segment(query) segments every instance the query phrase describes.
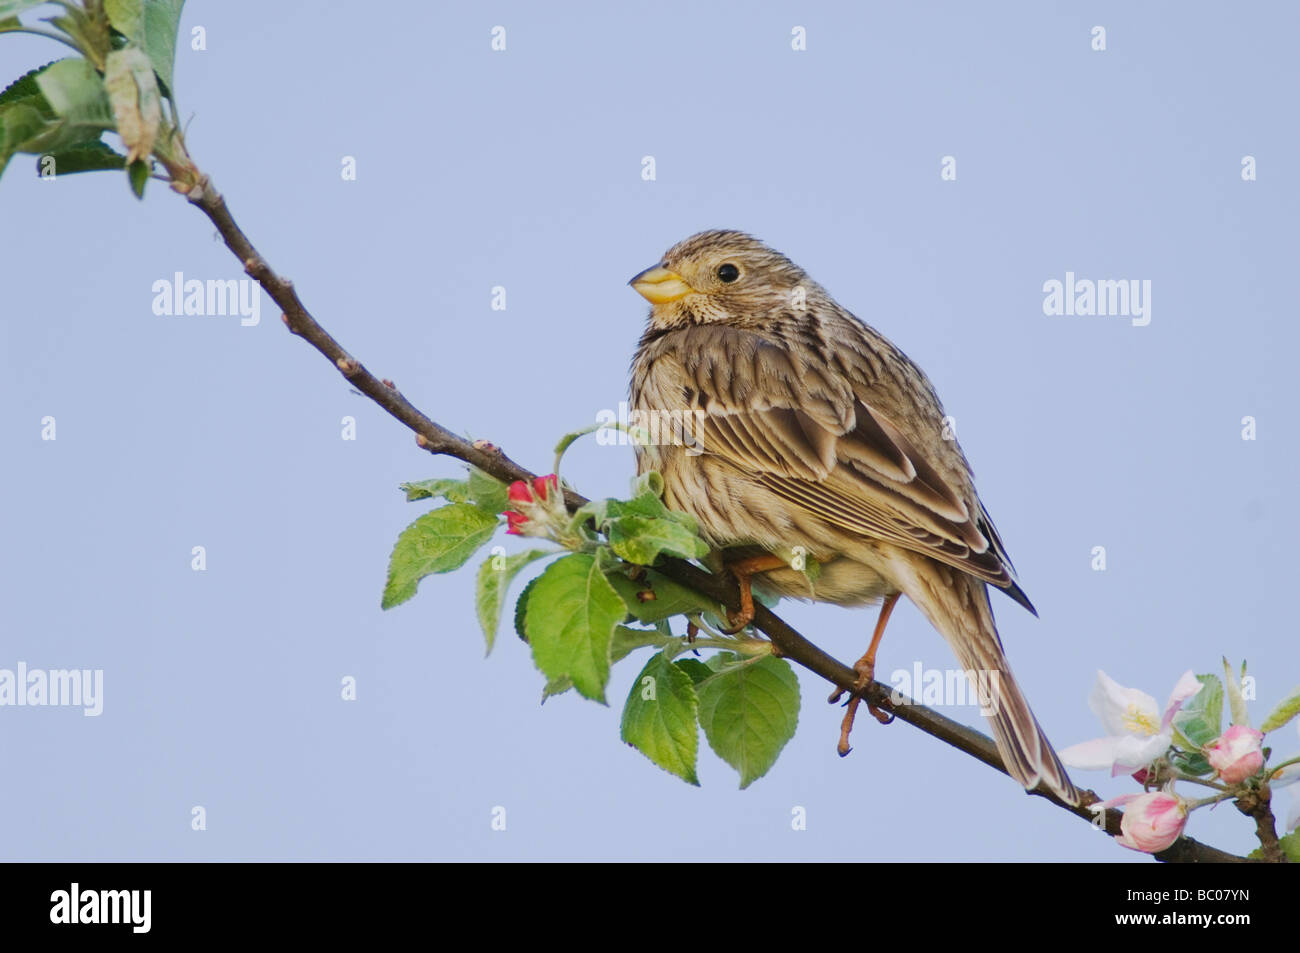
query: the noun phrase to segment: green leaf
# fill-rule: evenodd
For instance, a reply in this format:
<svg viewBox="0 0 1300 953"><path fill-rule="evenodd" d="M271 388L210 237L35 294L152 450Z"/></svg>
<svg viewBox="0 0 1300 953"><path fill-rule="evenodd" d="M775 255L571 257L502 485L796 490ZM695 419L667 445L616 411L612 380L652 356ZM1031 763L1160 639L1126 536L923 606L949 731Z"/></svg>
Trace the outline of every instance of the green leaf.
<svg viewBox="0 0 1300 953"><path fill-rule="evenodd" d="M658 639L648 637L658 635L652 630L642 630L620 625L615 627L610 646L610 661L612 666L637 649L663 643ZM567 677L561 677L548 681L544 687L542 699L543 703L550 697L564 693L573 687L573 681Z"/></svg>
<svg viewBox="0 0 1300 953"><path fill-rule="evenodd" d="M127 170L129 184L134 195L139 199L143 199L145 189L151 170L150 163L144 160L136 160L130 164Z"/></svg>
<svg viewBox="0 0 1300 953"><path fill-rule="evenodd" d="M508 488L506 484L471 466L467 485L470 500L480 509L494 516L501 514L508 506Z"/></svg>
<svg viewBox="0 0 1300 953"><path fill-rule="evenodd" d="M112 115L102 81L92 67L82 58L69 58L56 61L26 74L0 93L0 173L6 167L13 154L20 151L40 155L98 140L104 130L113 128Z"/></svg>
<svg viewBox="0 0 1300 953"><path fill-rule="evenodd" d="M709 660L708 667L716 674L695 686L699 701L699 719L712 750L740 773L740 788L745 788L768 771L796 730L800 701L797 678L787 662L769 655L742 664L735 653L720 653Z"/></svg>
<svg viewBox="0 0 1300 953"><path fill-rule="evenodd" d="M101 6L93 3L76 6L68 0L57 0L63 11L60 15L45 18L47 22L66 34L83 55L99 70L103 70L106 57L112 45L110 24Z"/></svg>
<svg viewBox="0 0 1300 953"><path fill-rule="evenodd" d="M37 99L42 106L37 108L48 118L55 118L54 111L45 100L36 81L36 77L56 61L51 62L32 70L20 77L0 92L0 106L13 102L27 100L33 98Z"/></svg>
<svg viewBox="0 0 1300 953"><path fill-rule="evenodd" d="M691 678L693 684L697 685L711 676L715 673L705 663L695 658L678 659L674 664Z"/></svg>
<svg viewBox="0 0 1300 953"><path fill-rule="evenodd" d="M642 565L650 565L662 554L688 559L701 558L709 553L708 546L686 527L672 520L629 515L624 515L609 521L608 536L612 550L623 559Z"/></svg>
<svg viewBox="0 0 1300 953"><path fill-rule="evenodd" d="M568 676L582 696L604 703L610 665L610 647L613 629L625 616L624 604L589 554L575 552L551 564L537 579L528 594L525 627L537 667L551 680Z"/></svg>
<svg viewBox="0 0 1300 953"><path fill-rule="evenodd" d="M469 501L468 484L466 480L435 478L422 481L400 484L398 488L405 492L407 501L441 497L451 502L462 503Z"/></svg>
<svg viewBox="0 0 1300 953"><path fill-rule="evenodd" d="M663 476L657 471L651 470L638 475L633 482L633 497L650 496L657 500L662 498L664 487Z"/></svg>
<svg viewBox="0 0 1300 953"><path fill-rule="evenodd" d="M573 681L565 675L554 679L549 679L544 686L541 700L543 705L548 698L562 694L573 688Z"/></svg>
<svg viewBox="0 0 1300 953"><path fill-rule="evenodd" d="M1174 716L1173 725L1175 735L1181 742L1183 747L1198 750L1222 734L1221 727L1224 691L1222 682L1216 674L1197 675L1203 689L1186 702L1181 710Z"/></svg>
<svg viewBox="0 0 1300 953"><path fill-rule="evenodd" d="M1280 838L1279 843L1284 853L1291 863L1300 863L1300 831L1294 831Z"/></svg>
<svg viewBox="0 0 1300 953"><path fill-rule="evenodd" d="M1185 773L1195 776L1202 776L1211 774L1214 770L1204 755L1198 752L1176 752L1170 759L1175 766Z"/></svg>
<svg viewBox="0 0 1300 953"><path fill-rule="evenodd" d="M688 528L693 536L698 532L697 524L693 517L681 512L670 510L663 502L658 493L643 491L636 494L630 501L611 501L607 516L612 517L631 515L672 520ZM660 477L654 471L645 476Z"/></svg>
<svg viewBox="0 0 1300 953"><path fill-rule="evenodd" d="M111 26L122 35L129 38L138 37L141 31L143 0L104 0L104 8Z"/></svg>
<svg viewBox="0 0 1300 953"><path fill-rule="evenodd" d="M620 730L621 739L638 750L659 767L695 786L699 785L696 770L698 747L698 703L692 678L658 651L650 659L634 681L623 711Z"/></svg>
<svg viewBox="0 0 1300 953"><path fill-rule="evenodd" d="M0 108L0 173L2 173L15 152L22 151L36 151L27 149L28 144L34 142L54 127L36 109L24 102L16 102Z"/></svg>
<svg viewBox="0 0 1300 953"><path fill-rule="evenodd" d="M537 581L536 577L527 583L517 599L514 614L514 625L516 633L520 639L526 643L529 641L526 630L526 618L527 602L532 589Z"/></svg>
<svg viewBox="0 0 1300 953"><path fill-rule="evenodd" d="M652 570L647 570L643 578L638 581L631 580L620 570L608 574L609 581L622 599L628 611L640 622L653 623L681 614L701 612L722 615L722 607L704 596ZM649 591L656 597L651 600L642 601L640 594Z"/></svg>
<svg viewBox="0 0 1300 953"><path fill-rule="evenodd" d="M36 76L35 80L45 100L59 120L49 123L42 132L21 144L19 152L49 153L66 146L78 145L99 138L103 131L115 129L112 109L102 79L85 59L63 59L55 62Z"/></svg>
<svg viewBox="0 0 1300 953"><path fill-rule="evenodd" d="M583 436L604 428L606 424L598 423L591 426L565 434L556 445L555 450L554 472L559 473L561 461L568 448L577 440Z"/></svg>
<svg viewBox="0 0 1300 953"><path fill-rule="evenodd" d="M145 52L154 71L163 84L166 95L172 96L176 39L184 0L105 0L105 9L112 26Z"/></svg>
<svg viewBox="0 0 1300 953"><path fill-rule="evenodd" d="M1260 732L1267 733L1273 731L1285 725L1300 713L1300 686L1297 686L1290 695L1283 699L1267 717L1260 727Z"/></svg>
<svg viewBox="0 0 1300 953"><path fill-rule="evenodd" d="M93 171L112 170L123 170L126 166L125 157L100 140L92 140L80 144L69 146L47 154L53 161L53 174L64 175ZM42 164L47 156L39 156L37 162L38 172L42 171Z"/></svg>
<svg viewBox="0 0 1300 953"><path fill-rule="evenodd" d="M491 555L483 563L478 571L476 591L476 610L479 622L484 634L489 655L493 648L508 587L520 570L530 563L552 554L552 550L539 550L535 549L509 555Z"/></svg>
<svg viewBox="0 0 1300 953"><path fill-rule="evenodd" d="M399 536L392 553L381 608L389 609L410 599L415 594L419 580L430 574L447 572L460 567L496 532L498 520L467 504L450 504L425 514L408 526Z"/></svg>

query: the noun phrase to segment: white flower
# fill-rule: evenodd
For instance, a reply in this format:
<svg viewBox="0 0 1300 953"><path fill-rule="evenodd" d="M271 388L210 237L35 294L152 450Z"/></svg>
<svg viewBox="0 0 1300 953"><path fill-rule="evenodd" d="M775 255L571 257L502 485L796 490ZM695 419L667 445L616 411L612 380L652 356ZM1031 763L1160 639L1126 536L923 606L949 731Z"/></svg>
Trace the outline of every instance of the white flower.
<svg viewBox="0 0 1300 953"><path fill-rule="evenodd" d="M1089 698L1089 706L1102 722L1105 737L1072 746L1061 752L1061 759L1068 766L1086 770L1111 769L1113 775L1130 774L1144 768L1165 753L1172 744L1172 720L1184 702L1199 692L1202 686L1190 669L1176 683L1162 714L1157 708L1155 699L1142 691L1121 686L1099 669L1097 680Z"/></svg>

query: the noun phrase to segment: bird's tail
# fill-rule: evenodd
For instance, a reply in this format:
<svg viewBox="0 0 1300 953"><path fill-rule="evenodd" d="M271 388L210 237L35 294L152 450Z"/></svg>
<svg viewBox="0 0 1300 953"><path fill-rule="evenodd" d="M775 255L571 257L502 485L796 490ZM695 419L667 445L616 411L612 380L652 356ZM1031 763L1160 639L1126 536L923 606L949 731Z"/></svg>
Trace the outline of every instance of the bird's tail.
<svg viewBox="0 0 1300 953"><path fill-rule="evenodd" d="M980 701L991 722L997 747L1010 775L1029 791L1042 785L1071 806L1080 804L1081 796L1038 723L1008 664L995 625L985 583L961 571L926 560L926 571L918 571L920 557L909 553L893 561L898 585L944 637L977 690L987 689L987 698Z"/></svg>

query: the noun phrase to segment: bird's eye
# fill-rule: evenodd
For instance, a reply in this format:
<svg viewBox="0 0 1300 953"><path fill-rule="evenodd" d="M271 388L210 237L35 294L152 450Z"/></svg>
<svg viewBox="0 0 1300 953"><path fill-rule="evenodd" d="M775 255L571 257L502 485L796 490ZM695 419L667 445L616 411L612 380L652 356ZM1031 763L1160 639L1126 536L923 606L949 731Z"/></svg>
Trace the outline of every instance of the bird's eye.
<svg viewBox="0 0 1300 953"><path fill-rule="evenodd" d="M737 280L740 273L738 268L734 264L726 263L717 268L717 276L723 283L731 283Z"/></svg>

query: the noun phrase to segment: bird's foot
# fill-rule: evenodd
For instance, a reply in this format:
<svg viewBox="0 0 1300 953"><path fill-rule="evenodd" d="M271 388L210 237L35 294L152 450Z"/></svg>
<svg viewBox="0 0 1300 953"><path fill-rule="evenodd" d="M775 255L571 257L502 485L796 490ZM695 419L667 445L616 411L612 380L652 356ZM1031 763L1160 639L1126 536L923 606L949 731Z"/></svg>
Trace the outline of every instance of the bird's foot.
<svg viewBox="0 0 1300 953"><path fill-rule="evenodd" d="M733 635L739 633L752 622L755 614L751 584L752 576L758 573L786 566L784 560L772 554L764 554L734 562L727 567L737 580L740 592L740 609L736 611L728 610L727 615L728 627L720 627L723 633Z"/></svg>
<svg viewBox="0 0 1300 953"><path fill-rule="evenodd" d="M882 710L865 698L865 693L874 681L874 661L863 658L853 665L858 677L854 683L842 722L837 751L841 757L847 756L852 749L849 740L859 705L866 700L868 712L882 725L888 725L894 720L894 716ZM838 701L844 693L844 689L837 689L828 700L833 703Z"/></svg>

